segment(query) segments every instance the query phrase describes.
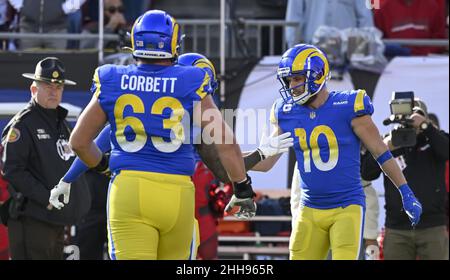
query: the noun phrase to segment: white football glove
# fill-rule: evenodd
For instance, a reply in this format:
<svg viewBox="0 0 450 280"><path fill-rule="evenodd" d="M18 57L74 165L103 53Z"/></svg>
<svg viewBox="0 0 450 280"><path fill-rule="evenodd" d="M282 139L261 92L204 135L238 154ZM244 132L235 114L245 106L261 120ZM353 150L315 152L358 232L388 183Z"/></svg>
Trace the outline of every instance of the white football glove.
<svg viewBox="0 0 450 280"><path fill-rule="evenodd" d="M267 127L264 127L262 135L258 149L262 154L265 158L286 152L293 146L293 139L290 132L287 132L277 136L268 135Z"/></svg>
<svg viewBox="0 0 450 280"><path fill-rule="evenodd" d="M63 208L65 204L69 204L70 192L71 184L60 180L58 184L51 190L50 195L49 201L51 205L59 210ZM59 201L59 197L60 195L64 195L63 203Z"/></svg>

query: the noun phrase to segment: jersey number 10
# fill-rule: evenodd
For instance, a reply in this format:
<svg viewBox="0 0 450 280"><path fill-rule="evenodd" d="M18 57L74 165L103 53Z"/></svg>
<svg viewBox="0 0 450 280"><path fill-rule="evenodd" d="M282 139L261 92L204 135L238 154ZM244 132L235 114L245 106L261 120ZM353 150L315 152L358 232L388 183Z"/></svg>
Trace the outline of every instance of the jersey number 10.
<svg viewBox="0 0 450 280"><path fill-rule="evenodd" d="M309 144L308 144L306 131L302 128L295 128L295 134L299 139L300 147L303 152L304 164L304 171L307 173L311 172L311 152L313 162L317 169L321 171L328 171L332 169L337 165L339 154L339 150L337 140L335 134L331 128L325 125L321 125L314 128L309 138ZM320 155L320 149L318 143L318 137L322 134L326 137L329 147L329 158L327 162L323 161Z"/></svg>

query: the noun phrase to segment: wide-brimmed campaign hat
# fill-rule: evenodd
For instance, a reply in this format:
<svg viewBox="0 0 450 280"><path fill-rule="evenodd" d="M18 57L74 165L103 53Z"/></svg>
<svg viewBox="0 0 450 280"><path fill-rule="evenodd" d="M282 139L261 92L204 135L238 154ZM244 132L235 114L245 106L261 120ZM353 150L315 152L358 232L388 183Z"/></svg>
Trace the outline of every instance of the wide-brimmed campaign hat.
<svg viewBox="0 0 450 280"><path fill-rule="evenodd" d="M76 82L66 79L65 78L65 71L64 67L62 63L58 58L54 57L46 57L37 63L35 73L23 73L22 75L23 77L37 81L41 81L51 83L55 83L69 85L76 85Z"/></svg>

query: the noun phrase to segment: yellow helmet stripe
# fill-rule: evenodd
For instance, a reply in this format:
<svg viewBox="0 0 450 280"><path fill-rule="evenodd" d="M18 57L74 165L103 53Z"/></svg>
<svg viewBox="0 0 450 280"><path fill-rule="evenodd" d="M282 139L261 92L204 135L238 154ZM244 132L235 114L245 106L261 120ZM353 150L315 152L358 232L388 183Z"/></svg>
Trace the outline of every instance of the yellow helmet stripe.
<svg viewBox="0 0 450 280"><path fill-rule="evenodd" d="M135 22L132 27L131 34L131 47L134 52L135 48L134 35L134 30L136 25L137 25L138 20L139 22L139 17Z"/></svg>
<svg viewBox="0 0 450 280"><path fill-rule="evenodd" d="M172 17L172 27L173 31L171 45L172 54L175 55L177 54L177 46L178 40L179 26L176 22L175 18Z"/></svg>
<svg viewBox="0 0 450 280"><path fill-rule="evenodd" d="M327 59L322 52L318 52L312 55L313 56L311 57L316 56L320 57L323 61L324 63L324 72L320 80L316 81L314 81L318 84L322 84L328 75L329 71L329 64Z"/></svg>
<svg viewBox="0 0 450 280"><path fill-rule="evenodd" d="M292 72L295 72L304 70L304 66L307 58L309 57L313 57L317 56L321 58L323 61L325 65L324 66L324 71L323 76L318 80L314 82L317 84L322 84L329 72L329 66L328 61L322 52L314 48L308 48L308 49L301 51L296 57L292 65Z"/></svg>
<svg viewBox="0 0 450 280"><path fill-rule="evenodd" d="M198 60L194 63L194 66L201 68L208 68L212 69L214 77L213 78L215 81L216 77L216 73L215 69L213 65L209 60L203 58Z"/></svg>
<svg viewBox="0 0 450 280"><path fill-rule="evenodd" d="M296 56L292 65L292 72L295 72L304 70L304 65L306 61L306 60L313 52L317 52L317 50L313 48L309 48L302 51Z"/></svg>

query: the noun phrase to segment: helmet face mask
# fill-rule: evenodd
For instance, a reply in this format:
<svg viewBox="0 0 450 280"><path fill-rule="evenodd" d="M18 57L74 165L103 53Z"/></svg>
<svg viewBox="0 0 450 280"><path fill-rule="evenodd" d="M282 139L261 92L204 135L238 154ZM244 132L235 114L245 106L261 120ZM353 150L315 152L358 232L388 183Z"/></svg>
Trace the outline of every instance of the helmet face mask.
<svg viewBox="0 0 450 280"><path fill-rule="evenodd" d="M291 102L297 103L301 102L304 100L307 93L307 86L306 80L303 82L298 83L291 87L291 81L294 77L305 76L303 75L289 75L288 77L282 78L278 78L278 79L282 85L282 87L279 91L284 100L289 103L293 103Z"/></svg>
<svg viewBox="0 0 450 280"><path fill-rule="evenodd" d="M278 67L277 77L282 86L279 91L282 97L286 103L296 103L302 105L306 103L310 98L320 92L325 86L330 76L329 71L329 66L328 61L324 53L317 48L311 45L300 44L295 46L284 53ZM296 76L305 76L305 82L298 84L291 88L288 78ZM298 95L298 88L304 85L304 91Z"/></svg>
<svg viewBox="0 0 450 280"><path fill-rule="evenodd" d="M138 58L151 59L176 59L182 37L179 31L179 26L175 19L165 12L158 10L150 10L138 18L134 24L131 33L131 41L133 56Z"/></svg>

